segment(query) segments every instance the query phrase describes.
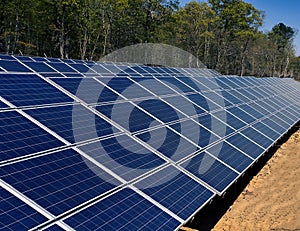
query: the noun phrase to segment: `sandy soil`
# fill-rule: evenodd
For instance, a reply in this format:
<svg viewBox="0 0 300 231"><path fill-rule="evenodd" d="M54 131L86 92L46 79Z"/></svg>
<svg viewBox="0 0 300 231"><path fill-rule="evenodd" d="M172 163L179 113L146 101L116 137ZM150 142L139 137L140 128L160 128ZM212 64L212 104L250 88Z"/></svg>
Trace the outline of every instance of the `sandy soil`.
<svg viewBox="0 0 300 231"><path fill-rule="evenodd" d="M288 141L281 146L274 155L261 170L258 175L254 176L249 184L235 202L218 222L212 230L213 231L281 231L300 230L300 129L290 137Z"/></svg>

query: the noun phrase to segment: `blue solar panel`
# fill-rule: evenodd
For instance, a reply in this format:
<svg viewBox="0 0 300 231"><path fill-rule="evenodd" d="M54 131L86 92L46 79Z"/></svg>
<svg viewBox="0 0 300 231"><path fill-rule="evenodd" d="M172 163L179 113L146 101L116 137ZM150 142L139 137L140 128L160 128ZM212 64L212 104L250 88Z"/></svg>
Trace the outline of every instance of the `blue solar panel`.
<svg viewBox="0 0 300 231"><path fill-rule="evenodd" d="M147 99L149 100L138 101L134 102L140 107L143 108L143 109L151 114L158 119L166 123L169 122L179 120L180 118L184 118L187 117L180 112L159 99Z"/></svg>
<svg viewBox="0 0 300 231"><path fill-rule="evenodd" d="M267 126L261 122L257 122L256 124L252 125L252 127L265 135L269 138L270 138L274 141L278 139L280 137L280 133L276 132L276 130L274 130Z"/></svg>
<svg viewBox="0 0 300 231"><path fill-rule="evenodd" d="M19 62L17 61L1 60L0 59L0 64L1 68L2 68L9 72L31 72L31 71Z"/></svg>
<svg viewBox="0 0 300 231"><path fill-rule="evenodd" d="M170 97L167 97L162 100L166 101L166 102L171 105L185 114L189 116L191 116L204 113L206 111L201 108L201 107L185 98L181 96L174 96Z"/></svg>
<svg viewBox="0 0 300 231"><path fill-rule="evenodd" d="M200 126L195 122L190 120L186 120L186 121L181 122L170 125L172 128L179 132L184 136L202 148L204 148L210 144L218 140L219 138L215 135L205 128Z"/></svg>
<svg viewBox="0 0 300 231"><path fill-rule="evenodd" d="M190 92L194 92L194 90L186 85L182 83L173 77L174 78L164 77L159 77L158 79L168 86L175 90L179 92L183 92L187 93Z"/></svg>
<svg viewBox="0 0 300 231"><path fill-rule="evenodd" d="M181 223L172 217L132 190L126 188L89 207L66 219L64 222L76 230L122 230L126 231L139 230L148 230L146 229L168 231L177 229L180 224Z"/></svg>
<svg viewBox="0 0 300 231"><path fill-rule="evenodd" d="M266 118L261 121L261 122L268 126L272 129L276 131L280 134L282 134L287 130L284 127L280 126L280 125L269 118Z"/></svg>
<svg viewBox="0 0 300 231"><path fill-rule="evenodd" d="M79 149L83 151L96 160L120 176L124 179L128 181L133 179L165 163L165 161L155 154L149 150L142 146L142 145L126 135L122 135L110 138L85 145L79 147Z"/></svg>
<svg viewBox="0 0 300 231"><path fill-rule="evenodd" d="M14 56L7 55L1 54L0 55L0 59L7 60L14 60L15 62L16 58L15 60Z"/></svg>
<svg viewBox="0 0 300 231"><path fill-rule="evenodd" d="M194 90L198 92L204 89L203 85L197 84L198 83L191 78L185 77L180 77L179 79L190 87L194 89Z"/></svg>
<svg viewBox="0 0 300 231"><path fill-rule="evenodd" d="M225 98L223 97L225 96L220 95L215 92L204 92L203 94L206 98L210 100L214 103L218 105L218 106L222 108L225 107L230 106L233 104Z"/></svg>
<svg viewBox="0 0 300 231"><path fill-rule="evenodd" d="M240 93L245 97L249 98L251 100L257 100L257 97L248 91L249 88L245 89L239 89L239 93Z"/></svg>
<svg viewBox="0 0 300 231"><path fill-rule="evenodd" d="M15 56L15 58L23 62L33 61L34 60L30 57L26 56Z"/></svg>
<svg viewBox="0 0 300 231"><path fill-rule="evenodd" d="M219 143L206 150L206 151L222 161L230 166L239 172L242 172L248 167L252 164L253 160L226 142L225 141L220 143Z"/></svg>
<svg viewBox="0 0 300 231"><path fill-rule="evenodd" d="M75 72L76 74L76 70L75 70L67 65L68 64L62 63L55 63L51 62L47 64L49 65L58 71L64 73L68 72L70 73L74 72L73 73Z"/></svg>
<svg viewBox="0 0 300 231"><path fill-rule="evenodd" d="M275 114L275 115L285 122L290 125L294 125L295 121L295 119L291 119L286 112L281 111L276 113Z"/></svg>
<svg viewBox="0 0 300 231"><path fill-rule="evenodd" d="M232 79L221 77L217 78L215 78L216 81L222 88L227 89L236 89L240 87L239 85L235 84L235 81L230 81L233 79L231 78Z"/></svg>
<svg viewBox="0 0 300 231"><path fill-rule="evenodd" d="M68 150L62 151L47 155L4 166L1 167L0 175L2 180L8 183L22 193L47 210L54 215L58 215L67 211L95 197L105 193L120 185L119 181L76 152L70 149Z"/></svg>
<svg viewBox="0 0 300 231"><path fill-rule="evenodd" d="M189 218L192 214L209 201L214 194L214 193L186 175L174 167L170 166L163 169L136 183L134 186L138 188L149 196L180 217L185 220Z"/></svg>
<svg viewBox="0 0 300 231"><path fill-rule="evenodd" d="M160 82L154 78L152 77L145 77L141 78L137 77L131 77L131 79L139 83L140 85L149 90L153 93L159 96L171 94L175 94L175 92L168 87L164 85Z"/></svg>
<svg viewBox="0 0 300 231"><path fill-rule="evenodd" d="M199 148L176 133L168 128L164 127L145 132L137 135L137 137L138 137L149 145L163 154L167 157L171 159L176 162L199 150ZM181 135L180 131L178 131Z"/></svg>
<svg viewBox="0 0 300 231"><path fill-rule="evenodd" d="M273 142L273 141L264 135L253 129L254 128L248 127L250 128L247 128L241 132L244 135L258 144L264 148L268 148Z"/></svg>
<svg viewBox="0 0 300 231"><path fill-rule="evenodd" d="M118 77L116 78L111 78L113 79L107 78L99 78L99 81L103 82L105 84L110 87L114 90L121 94L128 99L133 99L143 97L153 97L153 94L150 93L129 79L127 78Z"/></svg>
<svg viewBox="0 0 300 231"><path fill-rule="evenodd" d="M203 126L212 132L216 135L220 137L223 137L230 134L234 132L234 130L225 123L223 121L227 122L224 120L220 120L210 114L205 114L207 115L199 116L198 118L198 122ZM225 112L224 113L225 115Z"/></svg>
<svg viewBox="0 0 300 231"><path fill-rule="evenodd" d="M223 121L227 124L233 128L237 130L242 128L243 127L247 125L247 124L243 122L243 121L229 113L225 111L220 111L212 113L214 116Z"/></svg>
<svg viewBox="0 0 300 231"><path fill-rule="evenodd" d="M0 115L0 162L11 159L24 156L30 154L50 150L48 149L56 148L63 145L63 143L24 117L18 113L13 111L8 111L6 112L1 112Z"/></svg>
<svg viewBox="0 0 300 231"><path fill-rule="evenodd" d="M0 109L8 108L10 106L8 106L2 102L0 100Z"/></svg>
<svg viewBox="0 0 300 231"><path fill-rule="evenodd" d="M226 101L230 102L232 106L233 105L238 104L242 103L243 102L231 94L227 91L221 91L222 95Z"/></svg>
<svg viewBox="0 0 300 231"><path fill-rule="evenodd" d="M229 112L241 120L247 123L248 124L254 122L256 119L249 114L245 112L238 107L233 107L226 110L230 111Z"/></svg>
<svg viewBox="0 0 300 231"><path fill-rule="evenodd" d="M268 114L275 112L277 109L276 109L272 106L268 103L270 102L265 102L268 100L263 100L265 101L260 101L259 104L259 106L264 108L264 109L268 111Z"/></svg>
<svg viewBox="0 0 300 231"><path fill-rule="evenodd" d="M87 103L91 104L102 103L106 102L105 103L118 100L119 95L118 95L94 79L90 78L52 78L51 80L58 84L74 95Z"/></svg>
<svg viewBox="0 0 300 231"><path fill-rule="evenodd" d="M181 164L183 167L195 176L200 179L204 182L209 185L220 193L222 193L229 185L233 183L239 174L232 170L228 167L223 164L216 159L209 155L205 152L202 152L191 159L190 159Z"/></svg>
<svg viewBox="0 0 300 231"><path fill-rule="evenodd" d="M246 103L250 101L251 100L240 93L239 92L238 90L229 90L231 91L227 91L236 98L240 100L242 103Z"/></svg>
<svg viewBox="0 0 300 231"><path fill-rule="evenodd" d="M72 102L73 100L66 95L37 76L28 74L23 75L21 74L15 75L17 74L0 74L0 79L1 83L0 88L0 96L1 96L12 103L17 106L29 106L47 104L59 103Z"/></svg>
<svg viewBox="0 0 300 231"><path fill-rule="evenodd" d="M188 98L197 105L201 108L202 108L207 111L212 111L220 108L219 107L219 106L206 98L203 95L199 94L191 94L186 96Z"/></svg>
<svg viewBox="0 0 300 231"><path fill-rule="evenodd" d="M74 229L173 230L192 216L214 196L213 192L221 194L272 145L298 121L300 113L297 85L293 81L274 78L258 78L248 77L242 78L221 76L211 69L155 67L110 62L100 63L88 61L33 57L17 57L0 55L0 118L0 148L1 178L41 207L56 216L67 214L62 217L57 217L43 228L51 230L61 230L63 220ZM13 109L4 109L15 105L46 127L47 132ZM32 225L24 226L24 229L40 227L42 221ZM63 142L51 135L52 131L67 141ZM74 150L66 147L70 142ZM75 151L79 149L82 156Z"/></svg>
<svg viewBox="0 0 300 231"><path fill-rule="evenodd" d="M240 108L245 111L245 112L249 114L253 117L257 119L259 119L263 117L264 115L258 111L253 108L252 105L254 104L250 104L248 105L241 105Z"/></svg>
<svg viewBox="0 0 300 231"><path fill-rule="evenodd" d="M140 131L141 130L151 128L149 127L160 125L158 124L162 124L132 104L127 102L123 103L117 103L105 105L97 106L96 109L107 117L111 119L118 124L129 131L132 132Z"/></svg>
<svg viewBox="0 0 300 231"><path fill-rule="evenodd" d="M257 159L260 155L264 153L264 149L260 147L259 146L240 134L238 133L226 139L226 141L253 158L253 159Z"/></svg>
<svg viewBox="0 0 300 231"><path fill-rule="evenodd" d="M67 106L51 107L26 110L27 113L37 120L68 141L72 143L76 142L80 142L88 140L102 137L113 134L118 132L119 130L107 122L84 107L80 105L69 105Z"/></svg>
<svg viewBox="0 0 300 231"><path fill-rule="evenodd" d="M56 71L50 67L45 63L39 62L26 62L25 64L29 67L35 71L40 73L45 72L49 72L51 73L56 72L54 73L58 72Z"/></svg>
<svg viewBox="0 0 300 231"><path fill-rule="evenodd" d="M94 73L89 67L84 64L81 64L69 63L69 67L70 66L74 69L83 74L90 72L91 74Z"/></svg>
<svg viewBox="0 0 300 231"><path fill-rule="evenodd" d="M45 217L16 197L4 189L0 187L0 229L3 230L9 230L13 231L18 230L28 230L48 220Z"/></svg>

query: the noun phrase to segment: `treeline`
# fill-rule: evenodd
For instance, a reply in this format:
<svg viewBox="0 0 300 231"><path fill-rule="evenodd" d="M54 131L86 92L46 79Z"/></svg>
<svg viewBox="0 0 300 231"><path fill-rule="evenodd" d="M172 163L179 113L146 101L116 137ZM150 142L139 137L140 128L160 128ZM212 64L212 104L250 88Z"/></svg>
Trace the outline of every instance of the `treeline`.
<svg viewBox="0 0 300 231"><path fill-rule="evenodd" d="M300 58L295 56L295 52L292 44L296 30L282 23L275 25L271 31L266 33L260 31L265 14L242 0L210 0L206 3L191 2L184 7L179 7L179 0L2 0L0 8L0 52L11 54L18 54L54 57L97 60L109 53L126 46L145 42L170 44L181 48L191 53L200 59L207 67L215 69L224 74L267 76L292 76L296 77L300 75Z"/></svg>

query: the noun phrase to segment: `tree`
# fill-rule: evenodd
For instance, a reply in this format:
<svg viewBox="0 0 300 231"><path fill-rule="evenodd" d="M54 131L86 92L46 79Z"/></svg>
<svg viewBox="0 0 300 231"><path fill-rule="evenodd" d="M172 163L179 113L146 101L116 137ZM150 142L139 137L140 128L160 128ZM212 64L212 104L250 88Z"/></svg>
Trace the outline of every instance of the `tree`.
<svg viewBox="0 0 300 231"><path fill-rule="evenodd" d="M272 28L271 32L269 32L268 36L270 40L274 45L273 60L273 70L272 75L275 76L287 76L288 74L288 70L290 62L290 60L293 56L294 55L293 44L292 46L294 36L296 31L292 28L282 23L279 23Z"/></svg>

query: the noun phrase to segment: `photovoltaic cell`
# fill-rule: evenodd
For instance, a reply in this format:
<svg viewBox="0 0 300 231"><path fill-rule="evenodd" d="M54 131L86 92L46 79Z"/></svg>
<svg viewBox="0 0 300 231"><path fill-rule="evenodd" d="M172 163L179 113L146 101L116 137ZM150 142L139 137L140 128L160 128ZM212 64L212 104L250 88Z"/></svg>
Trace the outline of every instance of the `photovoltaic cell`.
<svg viewBox="0 0 300 231"><path fill-rule="evenodd" d="M179 122L171 125L169 126L171 127L196 144L202 148L204 148L210 144L218 140L219 138L210 131L207 129L201 126L195 122L190 120L186 120L186 121Z"/></svg>
<svg viewBox="0 0 300 231"><path fill-rule="evenodd" d="M0 109L8 108L10 106L8 106L0 101Z"/></svg>
<svg viewBox="0 0 300 231"><path fill-rule="evenodd" d="M259 131L274 141L278 139L280 137L280 133L277 132L261 122L258 122L255 124L251 126L258 131Z"/></svg>
<svg viewBox="0 0 300 231"><path fill-rule="evenodd" d="M52 68L45 63L41 62L26 62L25 65L29 67L35 71L40 73L47 72L52 73L56 73L57 71Z"/></svg>
<svg viewBox="0 0 300 231"><path fill-rule="evenodd" d="M8 111L6 112L1 112L0 115L0 162L27 155L39 152L46 151L53 148L56 148L63 145L63 143L36 125L35 124L18 113L14 111Z"/></svg>
<svg viewBox="0 0 300 231"><path fill-rule="evenodd" d="M17 61L4 60L0 60L0 64L1 68L2 68L9 72L31 72L31 71L19 62Z"/></svg>
<svg viewBox="0 0 300 231"><path fill-rule="evenodd" d="M242 110L238 107L235 107L227 109L229 112L241 120L248 124L254 122L255 120L255 118L250 115Z"/></svg>
<svg viewBox="0 0 300 231"><path fill-rule="evenodd" d="M84 107L80 105L69 105L67 106L50 107L44 108L38 108L25 111L27 113L47 127L59 135L63 138L72 143L79 142L102 137L107 136L120 131L100 117L96 115Z"/></svg>
<svg viewBox="0 0 300 231"><path fill-rule="evenodd" d="M207 152L211 154L222 161L230 166L239 172L243 172L248 166L250 166L253 161L253 160L244 154L240 151L229 144L225 141L223 141L207 149Z"/></svg>
<svg viewBox="0 0 300 231"><path fill-rule="evenodd" d="M106 103L112 101L116 101L120 99L124 99L94 79L92 78L52 78L51 80L58 84L77 97L82 100L89 104Z"/></svg>
<svg viewBox="0 0 300 231"><path fill-rule="evenodd" d="M185 169L201 180L209 185L220 193L224 191L238 176L238 174L205 152L202 152L191 159L190 159L181 164Z"/></svg>
<svg viewBox="0 0 300 231"><path fill-rule="evenodd" d="M12 103L16 106L30 106L48 104L61 103L72 102L73 100L63 93L54 87L35 75L27 74L21 75L23 74L0 74L1 83L0 88L0 95L4 98Z"/></svg>
<svg viewBox="0 0 300 231"><path fill-rule="evenodd" d="M146 129L151 128L149 127L160 125L158 124L162 124L156 120L152 117L147 114L131 103L127 102L123 102L125 103L118 103L103 105L96 106L97 111L98 111L118 124L127 130L131 132L135 132Z"/></svg>
<svg viewBox="0 0 300 231"><path fill-rule="evenodd" d="M64 222L76 230L119 230L130 231L139 229L143 230L152 229L165 231L177 229L180 224L181 223L172 217L147 200L132 190L127 188L126 188L110 196L66 219Z"/></svg>
<svg viewBox="0 0 300 231"><path fill-rule="evenodd" d="M177 215L183 219L187 219L196 211L201 207L207 203L214 194L214 193L180 171L173 166L169 166L136 183L134 186L138 188L152 198Z"/></svg>
<svg viewBox="0 0 300 231"><path fill-rule="evenodd" d="M168 128L164 127L162 127L157 129L145 132L137 135L137 137L144 141L146 143L166 156L176 162L199 150L199 148L179 135L180 133L178 134Z"/></svg>
<svg viewBox="0 0 300 231"><path fill-rule="evenodd" d="M0 187L0 229L3 230L12 230L10 231L19 230L28 230L48 220L45 217L16 197L4 189Z"/></svg>
<svg viewBox="0 0 300 231"><path fill-rule="evenodd" d="M243 122L243 121L236 117L226 111L220 111L212 113L214 116L223 121L227 124L233 128L237 130L242 128L243 127L247 125L247 124Z"/></svg>
<svg viewBox="0 0 300 231"><path fill-rule="evenodd" d="M126 98L129 99L133 99L143 97L153 97L153 94L150 93L129 79L127 78L117 77L115 78L99 78L98 80L102 82L106 85L110 87L114 90L121 94Z"/></svg>
<svg viewBox="0 0 300 231"><path fill-rule="evenodd" d="M1 179L8 183L19 191L54 215L58 215L67 211L95 197L107 192L120 185L119 181L73 150L66 150L23 161L1 167L0 173Z"/></svg>
<svg viewBox="0 0 300 231"><path fill-rule="evenodd" d="M260 155L264 153L264 149L260 147L256 144L251 141L244 136L242 136L242 135L238 133L226 139L227 142L231 144L237 148L250 156L254 159L257 159Z"/></svg>
<svg viewBox="0 0 300 231"><path fill-rule="evenodd" d="M242 134L255 142L261 146L266 149L267 148L273 143L273 141L269 139L269 138L262 134L250 127L240 132L242 133Z"/></svg>
<svg viewBox="0 0 300 231"><path fill-rule="evenodd" d="M213 111L220 108L220 106L212 101L208 99L203 95L199 94L190 94L186 96L188 98L197 105L207 111ZM218 100L217 98L218 102L220 99L222 102L221 96Z"/></svg>
<svg viewBox="0 0 300 231"><path fill-rule="evenodd" d="M158 79L171 88L178 92L182 92L186 93L190 92L194 92L194 90L186 85L182 83L176 79L175 78L163 77L159 77Z"/></svg>
<svg viewBox="0 0 300 231"><path fill-rule="evenodd" d="M171 94L175 94L175 91L174 91L160 82L156 79L152 77L144 77L142 78L138 77L131 77L131 79L137 82L142 86L150 91L156 95L161 96Z"/></svg>
<svg viewBox="0 0 300 231"><path fill-rule="evenodd" d="M147 149L139 143L130 137L126 135L121 135L114 137L110 138L87 144L88 145L79 146L80 151L81 150L96 160L124 179L129 181L151 170L160 166L166 162L151 151Z"/></svg>
<svg viewBox="0 0 300 231"><path fill-rule="evenodd" d="M55 63L51 62L47 65L49 65L58 71L64 73L73 73L75 72L76 74L76 71L72 68L66 64L64 63Z"/></svg>

